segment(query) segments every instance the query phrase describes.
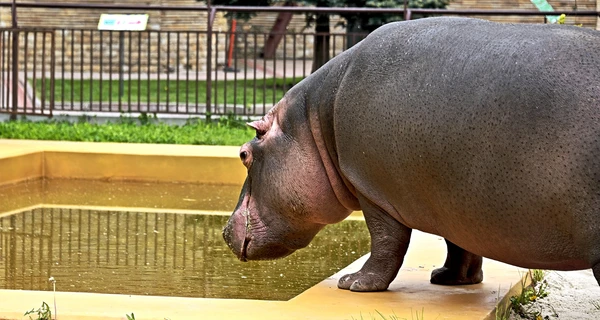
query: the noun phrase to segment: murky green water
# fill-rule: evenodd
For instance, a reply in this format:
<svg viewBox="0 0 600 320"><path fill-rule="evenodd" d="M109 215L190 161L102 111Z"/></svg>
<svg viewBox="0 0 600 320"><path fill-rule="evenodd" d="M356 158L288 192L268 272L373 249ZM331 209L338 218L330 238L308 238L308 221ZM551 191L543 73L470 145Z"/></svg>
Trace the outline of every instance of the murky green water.
<svg viewBox="0 0 600 320"><path fill-rule="evenodd" d="M55 278L58 291L201 297L288 300L336 272L369 251L369 234L363 221L347 221L327 227L313 241L309 247L281 260L243 263L237 260L223 241L221 231L228 216L183 214L164 212L144 212L42 207L0 218L0 289L51 290L50 276Z"/></svg>

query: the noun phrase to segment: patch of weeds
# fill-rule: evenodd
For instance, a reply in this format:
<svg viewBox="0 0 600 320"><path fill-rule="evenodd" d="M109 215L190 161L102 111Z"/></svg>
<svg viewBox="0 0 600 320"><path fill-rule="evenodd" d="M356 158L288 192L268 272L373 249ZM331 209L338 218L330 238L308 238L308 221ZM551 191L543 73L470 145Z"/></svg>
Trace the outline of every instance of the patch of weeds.
<svg viewBox="0 0 600 320"><path fill-rule="evenodd" d="M40 308L36 309L31 309L31 310L24 313L24 316L28 316L30 320L52 320L52 313L47 303L46 302L42 302L42 304Z"/></svg>
<svg viewBox="0 0 600 320"><path fill-rule="evenodd" d="M512 296L510 299L510 308L517 314L523 318L527 319L542 320L549 319L548 315L543 318L540 311L532 311L528 306L529 304L545 297L549 294L547 290L548 285L547 281L543 280L544 276L544 272L541 270L530 270L521 281L521 291L519 295ZM531 285L526 285L528 275L532 281ZM507 317L508 315L504 314L503 316Z"/></svg>

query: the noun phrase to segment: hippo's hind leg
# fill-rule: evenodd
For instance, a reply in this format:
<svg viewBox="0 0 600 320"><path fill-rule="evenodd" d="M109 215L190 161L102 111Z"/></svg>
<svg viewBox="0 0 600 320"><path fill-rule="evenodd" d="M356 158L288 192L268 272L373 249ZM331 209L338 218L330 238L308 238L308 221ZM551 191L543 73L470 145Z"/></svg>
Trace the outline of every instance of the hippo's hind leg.
<svg viewBox="0 0 600 320"><path fill-rule="evenodd" d="M401 266L410 241L411 229L401 224L380 208L359 195L359 200L371 237L371 255L360 270L355 273L346 275L340 278L337 286L341 289L347 289L360 292L379 291L386 290L397 274Z"/></svg>
<svg viewBox="0 0 600 320"><path fill-rule="evenodd" d="M482 257L469 252L457 246L450 241L446 240L448 250L446 262L443 267L433 270L431 277L430 283L444 285L455 285L476 284L482 282L483 278L482 265Z"/></svg>
<svg viewBox="0 0 600 320"><path fill-rule="evenodd" d="M593 272L593 274L599 285L600 285L600 263L596 263L592 268Z"/></svg>

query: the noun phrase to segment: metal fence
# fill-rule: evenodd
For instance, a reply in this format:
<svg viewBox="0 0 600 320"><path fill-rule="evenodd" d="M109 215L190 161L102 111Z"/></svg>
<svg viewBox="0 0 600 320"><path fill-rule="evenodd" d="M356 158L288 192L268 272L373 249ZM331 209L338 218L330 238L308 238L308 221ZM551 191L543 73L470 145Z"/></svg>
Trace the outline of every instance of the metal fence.
<svg viewBox="0 0 600 320"><path fill-rule="evenodd" d="M46 115L52 117L53 113L86 112L147 113L182 114L189 116L228 115L263 115L291 87L310 74L315 41L327 41L329 50L323 52L332 58L365 35L342 32L327 34L311 32L291 32L224 31L214 30L213 25L217 12L289 12L297 14L314 13L342 14L352 12L370 14L397 14L409 19L414 15L515 16L538 17L540 23L549 12L510 10L369 9L361 8L237 7L176 7L76 4L51 4L23 3L12 7L13 27L0 29L0 113ZM195 10L206 15L207 30L163 31L159 30L137 31L102 31L93 29L17 27L17 8L46 8L136 10L141 11L164 10ZM266 58L261 52L270 37L281 37L276 53ZM598 11L558 11L551 14L565 14L573 16L600 16ZM10 6L10 3L0 3L0 7Z"/></svg>

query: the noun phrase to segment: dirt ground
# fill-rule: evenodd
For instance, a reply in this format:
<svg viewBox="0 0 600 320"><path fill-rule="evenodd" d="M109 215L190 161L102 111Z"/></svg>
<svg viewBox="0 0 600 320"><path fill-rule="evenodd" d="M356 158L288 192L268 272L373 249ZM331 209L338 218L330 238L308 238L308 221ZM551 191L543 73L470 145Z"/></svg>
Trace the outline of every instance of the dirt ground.
<svg viewBox="0 0 600 320"><path fill-rule="evenodd" d="M582 271L571 271L567 272L551 271L546 271L545 279L548 283L547 291L549 296L527 305L525 309L533 313L539 312L543 320L552 320L557 319L572 320L595 320L600 319L600 288L590 269ZM508 320L535 319L535 317L529 318L523 318L512 313Z"/></svg>

